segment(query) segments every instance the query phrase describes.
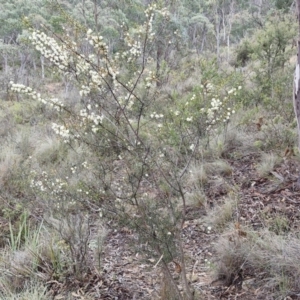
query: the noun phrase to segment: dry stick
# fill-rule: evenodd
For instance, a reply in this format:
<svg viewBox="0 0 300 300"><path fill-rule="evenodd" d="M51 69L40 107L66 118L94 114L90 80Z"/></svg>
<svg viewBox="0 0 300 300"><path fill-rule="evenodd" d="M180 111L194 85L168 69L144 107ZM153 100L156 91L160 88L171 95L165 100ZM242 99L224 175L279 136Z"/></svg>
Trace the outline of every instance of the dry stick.
<svg viewBox="0 0 300 300"><path fill-rule="evenodd" d="M163 253L157 262L153 267L155 269L162 259L163 257Z"/></svg>

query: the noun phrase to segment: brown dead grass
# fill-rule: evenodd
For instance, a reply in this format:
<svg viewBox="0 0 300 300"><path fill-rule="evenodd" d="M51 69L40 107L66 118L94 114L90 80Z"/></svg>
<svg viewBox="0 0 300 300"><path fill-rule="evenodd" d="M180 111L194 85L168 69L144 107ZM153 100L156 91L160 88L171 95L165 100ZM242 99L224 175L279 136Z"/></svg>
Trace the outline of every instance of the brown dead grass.
<svg viewBox="0 0 300 300"><path fill-rule="evenodd" d="M283 236L277 235L267 230L256 232L249 230L242 230L234 228L232 231L221 236L216 244L216 248L218 260L216 267L216 276L224 281L225 285L232 285L240 273L244 277L254 277L264 282L265 289L274 294L274 297L286 296L294 291L299 291L300 287L299 274L300 276L300 239L296 236Z"/></svg>

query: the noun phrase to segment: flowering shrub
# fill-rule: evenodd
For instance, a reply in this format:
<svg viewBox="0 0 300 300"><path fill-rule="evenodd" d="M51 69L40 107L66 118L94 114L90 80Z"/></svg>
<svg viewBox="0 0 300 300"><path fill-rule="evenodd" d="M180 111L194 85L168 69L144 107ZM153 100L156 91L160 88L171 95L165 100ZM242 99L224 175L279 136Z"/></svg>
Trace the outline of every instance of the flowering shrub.
<svg viewBox="0 0 300 300"><path fill-rule="evenodd" d="M226 126L235 113L235 107L239 101L239 95L242 88L241 86L234 88L229 88L226 86L216 86L210 82L206 82L206 84L202 85L185 99L179 99L176 104L177 109L166 112L164 118L159 117L164 115L155 112L150 114L150 118L157 120L156 126L159 127L161 133L160 138L166 142L170 143L174 147L181 147L182 151L187 151L196 153L201 137L209 137L210 134L214 134L214 131L221 126Z"/></svg>
<svg viewBox="0 0 300 300"><path fill-rule="evenodd" d="M65 178L61 178L55 174L50 174L44 171L40 174L33 170L31 172L30 176L31 178L30 183L30 187L34 192L38 196L43 198L45 202L44 205L49 207L55 212L61 214L62 210L66 218L67 216L67 212L71 210L82 208L82 201L78 200L83 198L87 201L89 192L83 188L79 188L80 183L71 184L70 180L73 174L78 172L76 166L70 168L69 172L71 176L66 176ZM81 168L86 168L86 162L81 164Z"/></svg>
<svg viewBox="0 0 300 300"><path fill-rule="evenodd" d="M72 206L79 202L95 211L101 211L101 216L117 216L121 222L137 231L141 240L146 243L150 254L161 260L164 271L168 269L168 263L180 261L184 291L188 299L192 298L185 271L185 264L181 239L181 230L185 220L186 204L184 178L200 141L200 131L210 129L220 123L228 121L233 113L232 102L239 89L228 90L227 95L215 90L213 83L207 83L200 92L193 93L185 103L180 105L176 111L168 111L167 106L160 110L156 110L157 82L157 72L161 69L154 64L156 55L153 51L153 46L157 41L155 29L158 22L169 22L170 16L166 9L160 9L155 3L145 10L145 23L124 33L123 51L113 53L102 37L88 28L85 40L81 43L57 37L50 37L41 31L32 31L30 39L35 48L55 66L65 76L69 76L77 86L81 102L73 108L55 99L44 98L31 88L11 82L11 87L13 91L25 94L59 111L62 117L62 124L53 122L52 130L73 148L83 144L87 146L95 163L89 167L86 178L73 184L68 176L63 179L49 177L46 173L34 176L30 186L41 195L53 199L57 208ZM70 174L82 172L73 166ZM97 182L88 181L90 176L97 178ZM82 44L86 50L81 52Z"/></svg>
<svg viewBox="0 0 300 300"><path fill-rule="evenodd" d="M207 130L210 130L213 126L223 122L223 123L227 123L235 112L234 107L233 109L230 105L234 105L236 101L234 101L235 95L236 97L239 91L243 87L239 86L238 88L233 88L227 91L227 95L220 98L211 98L210 107L201 109L201 112L206 114L207 119L206 122L208 126L207 125Z"/></svg>

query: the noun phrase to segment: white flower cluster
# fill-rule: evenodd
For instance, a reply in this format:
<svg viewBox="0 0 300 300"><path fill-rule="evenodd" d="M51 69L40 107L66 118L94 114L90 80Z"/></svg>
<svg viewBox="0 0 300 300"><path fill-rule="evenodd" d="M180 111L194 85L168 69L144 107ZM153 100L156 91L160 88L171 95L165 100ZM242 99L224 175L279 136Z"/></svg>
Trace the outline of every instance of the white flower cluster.
<svg viewBox="0 0 300 300"><path fill-rule="evenodd" d="M206 123L208 124L207 130L210 130L212 125L214 125L219 122L223 122L224 123L229 121L231 116L235 113L235 110L229 107L226 108L224 104L227 102L228 98L226 96L224 99L224 103L219 99L213 98L211 100L210 106L208 109L202 108L201 111L202 112L206 113L207 117ZM235 89L229 91L234 91L230 93L236 92L235 91Z"/></svg>
<svg viewBox="0 0 300 300"><path fill-rule="evenodd" d="M60 178L56 178L55 180L51 182L51 186L52 190L51 189L51 194L59 196L60 194L64 192L65 188L67 185L67 183L61 179ZM61 200L60 198L59 200Z"/></svg>
<svg viewBox="0 0 300 300"><path fill-rule="evenodd" d="M95 49L99 51L99 53L106 56L108 53L108 48L107 44L103 41L103 37L101 36L96 35L92 35L93 31L90 29L88 29L87 34L87 39L89 42Z"/></svg>
<svg viewBox="0 0 300 300"><path fill-rule="evenodd" d="M81 87L81 91L80 89L79 93L81 97L83 96L87 96L90 92L91 90L89 86L82 85Z"/></svg>
<svg viewBox="0 0 300 300"><path fill-rule="evenodd" d="M102 84L102 77L104 77L108 74L106 73L99 73L93 70L91 70L90 69L89 74L91 78L91 82L96 86L100 87Z"/></svg>
<svg viewBox="0 0 300 300"><path fill-rule="evenodd" d="M137 37L131 37L129 33L127 33L129 32L125 33L125 38L124 40L127 45L129 48L129 50L122 53L122 58L127 60L128 63L132 62L141 56L142 50L141 42L140 41L141 37L140 33ZM138 32L142 33L143 30L142 29Z"/></svg>
<svg viewBox="0 0 300 300"><path fill-rule="evenodd" d="M159 11L160 14L168 20L169 20L170 16L170 12L168 11L166 7L164 8Z"/></svg>
<svg viewBox="0 0 300 300"><path fill-rule="evenodd" d="M92 87L101 90L103 82L103 78L110 75L115 82L116 77L119 73L119 71L115 69L107 59L108 50L108 46L103 40L103 36L93 35L91 28L87 32L87 39L90 44L94 46L94 49L98 51L96 54L89 54L87 58L81 54L76 56L76 75L85 74L89 74L91 80L88 85L83 85L79 93L81 96L85 96L89 94ZM105 55L101 59L101 63L102 67L97 70L96 72L92 64L97 63L97 59L99 58L98 54Z"/></svg>
<svg viewBox="0 0 300 300"><path fill-rule="evenodd" d="M12 81L10 81L10 89L14 92L18 93L27 94L29 96L37 98L42 100L41 96L40 94L35 92L31 87L26 86L22 84L16 84Z"/></svg>
<svg viewBox="0 0 300 300"><path fill-rule="evenodd" d="M75 174L77 171L77 166L72 166L70 169L72 174Z"/></svg>
<svg viewBox="0 0 300 300"><path fill-rule="evenodd" d="M35 47L42 55L48 59L60 69L62 70L66 70L67 69L70 57L69 53L65 48L64 46L60 46L56 41L55 39L48 36L43 32L42 32L38 30L32 32L31 36L29 38L31 42Z"/></svg>
<svg viewBox="0 0 300 300"><path fill-rule="evenodd" d="M65 143L69 142L69 141L71 137L70 130L65 127L64 125L60 125L55 123L52 123L52 128L56 134L61 136L63 139Z"/></svg>
<svg viewBox="0 0 300 300"><path fill-rule="evenodd" d="M192 152L193 151L195 150L195 144L191 144L189 148Z"/></svg>
<svg viewBox="0 0 300 300"><path fill-rule="evenodd" d="M146 84L146 88L150 88L152 86L152 82L156 81L157 79L153 72L151 71L149 71L149 73L147 77L145 78Z"/></svg>
<svg viewBox="0 0 300 300"><path fill-rule="evenodd" d="M188 106L190 103L191 100L192 102L196 99L196 95L194 94L193 94L190 100L186 101L185 105Z"/></svg>
<svg viewBox="0 0 300 300"><path fill-rule="evenodd" d="M228 101L231 96L231 95L236 96L238 91L242 89L241 85L237 88L233 88L227 91L227 96L224 97L223 102L219 99L213 98L211 100L210 106L208 109L202 108L201 111L207 114L207 119L206 123L208 123L209 124L207 129L208 131L211 127L211 126L219 122L223 122L225 123L229 121L231 116L236 113L234 109L230 107L225 107L228 105ZM213 89L213 85L209 83L206 86L206 90L208 91L212 91Z"/></svg>
<svg viewBox="0 0 300 300"><path fill-rule="evenodd" d="M78 77L81 74L87 74L89 71L91 65L90 64L83 55L79 55L76 57L76 61L75 68L76 68L75 72Z"/></svg>
<svg viewBox="0 0 300 300"><path fill-rule="evenodd" d="M163 121L161 120L165 117L164 116L163 114L159 114L155 112L154 112L150 114L150 118L152 119L156 119L158 121ZM158 129L160 129L164 126L163 125L162 123L158 123L157 126Z"/></svg>
<svg viewBox="0 0 300 300"><path fill-rule="evenodd" d="M159 114L155 112L154 111L151 115L150 113L150 117L153 118L157 119L161 119L165 116L163 114Z"/></svg>
<svg viewBox="0 0 300 300"><path fill-rule="evenodd" d="M208 83L206 86L206 91L208 92L212 92L214 88L214 85L212 83Z"/></svg>
<svg viewBox="0 0 300 300"><path fill-rule="evenodd" d="M211 93L213 91L214 87L215 86L211 83L209 82L203 85L203 83L202 85L201 83L200 88L204 90L204 93Z"/></svg>
<svg viewBox="0 0 300 300"><path fill-rule="evenodd" d="M83 168L88 169L89 167L88 163L89 162L85 161L81 164Z"/></svg>
<svg viewBox="0 0 300 300"><path fill-rule="evenodd" d="M36 100L40 101L41 103L46 104L54 108L59 111L64 107L64 104L56 98L45 99L41 97L41 94L35 91L30 87L26 86L22 84L16 84L11 81L10 83L11 89L13 92L20 93L27 95L31 97Z"/></svg>
<svg viewBox="0 0 300 300"><path fill-rule="evenodd" d="M154 2L152 5L151 3L145 11L145 15L148 19L149 31L150 33L152 30L152 24L154 16L154 12L156 12L160 14L162 16L168 20L169 20L170 16L170 12L166 9L168 8L157 9L157 6Z"/></svg>
<svg viewBox="0 0 300 300"><path fill-rule="evenodd" d="M140 56L142 52L141 49L141 45L140 41L134 41L133 44L129 44L129 46L131 46L130 50L129 50L131 58L132 57L138 57Z"/></svg>
<svg viewBox="0 0 300 300"><path fill-rule="evenodd" d="M121 57L129 63L134 61L141 56L143 50L143 46L142 37L143 33L146 33L146 37L150 40L154 38L155 34L153 30L153 23L155 12L160 14L167 19L169 18L169 13L166 8L162 9L163 10L158 10L156 4L150 4L145 11L145 15L147 19L145 24L135 31L135 36L133 36L127 32L125 34L125 39L124 39L126 43L129 48L129 50L122 53ZM147 86L148 88L152 85L148 82ZM119 53L115 57L116 59L119 58ZM124 23L119 27L124 28Z"/></svg>
<svg viewBox="0 0 300 300"><path fill-rule="evenodd" d="M146 10L145 11L145 15L148 19L148 22L146 24L147 31L150 36L154 36L154 35L153 31L152 33L153 27L152 25L154 17L154 13L157 7L158 6L154 3L155 4L150 4Z"/></svg>
<svg viewBox="0 0 300 300"><path fill-rule="evenodd" d="M68 186L68 177L64 180L60 178L48 178L48 174L44 171L41 175L37 176L35 171L30 172L33 174L35 178L31 180L30 187L37 192L40 193L49 195L52 203L54 202L56 209L60 209L62 201L63 199L64 203L64 207L74 207L75 204L76 206L76 202L73 198L69 199L66 196L66 190Z"/></svg>
<svg viewBox="0 0 300 300"><path fill-rule="evenodd" d="M212 98L211 103L211 107L207 109L207 119L208 117L207 123L211 123L214 124L216 120L214 120L216 112L221 109L222 105L222 102L218 99Z"/></svg>
<svg viewBox="0 0 300 300"><path fill-rule="evenodd" d="M30 187L33 188L37 189L42 192L44 192L48 189L47 188L44 184L42 180L37 180L37 181L33 179L32 179L30 183Z"/></svg>
<svg viewBox="0 0 300 300"><path fill-rule="evenodd" d="M228 91L228 95L233 94L233 95L237 95L237 90L240 90L243 88L240 86L239 85L238 89L236 88L232 88L232 89Z"/></svg>
<svg viewBox="0 0 300 300"><path fill-rule="evenodd" d="M51 107L52 107L58 111L62 111L61 110L64 106L64 104L57 98L49 98L51 99L43 100Z"/></svg>
<svg viewBox="0 0 300 300"><path fill-rule="evenodd" d="M119 75L119 71L117 70L113 67L109 65L107 65L108 73L112 78L113 80L115 85L117 85L116 78L117 75Z"/></svg>
<svg viewBox="0 0 300 300"><path fill-rule="evenodd" d="M92 122L92 132L96 133L99 129L99 124L101 124L103 120L103 115L99 115L94 112L91 112L91 105L89 105L88 104L87 109L84 109L80 110L80 117L81 117L83 122L90 121Z"/></svg>
<svg viewBox="0 0 300 300"><path fill-rule="evenodd" d="M53 195L59 196L63 190L67 183L60 179L56 179L52 181L50 180L49 180L47 172L43 171L41 175L37 178L31 180L30 185L31 188L35 189L39 192L43 192L47 191L51 193ZM36 175L36 171L32 171L32 175ZM56 200L60 200L60 196L58 199Z"/></svg>
<svg viewBox="0 0 300 300"><path fill-rule="evenodd" d="M129 80L127 83L127 87L132 88L134 85L132 80Z"/></svg>
<svg viewBox="0 0 300 300"><path fill-rule="evenodd" d="M223 120L224 123L226 121L229 120L231 115L235 114L235 110L231 108L228 107L227 110L226 114Z"/></svg>

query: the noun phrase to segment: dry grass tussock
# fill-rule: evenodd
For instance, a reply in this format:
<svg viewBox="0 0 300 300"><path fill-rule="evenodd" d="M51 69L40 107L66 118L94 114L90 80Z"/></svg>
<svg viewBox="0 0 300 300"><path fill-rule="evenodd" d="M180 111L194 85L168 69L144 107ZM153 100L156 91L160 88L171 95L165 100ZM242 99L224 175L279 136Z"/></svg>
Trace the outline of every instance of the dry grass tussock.
<svg viewBox="0 0 300 300"><path fill-rule="evenodd" d="M78 282L87 276L88 270L100 270L100 260L106 232L101 224L97 225L98 230L94 230L92 235L86 219L81 219L73 215L68 217L63 221L51 217L47 218L47 222L37 227L30 225L30 220L26 217L16 230L11 227L10 234L10 239L7 247L3 248L0 254L2 258L0 262L0 299L54 299L52 298L47 298L44 286L49 288L49 282L64 282L64 278L70 278L70 282ZM38 287L32 286L32 282L39 284ZM64 292L69 291L65 287ZM69 299L66 295L63 299ZM14 295L19 298L13 298Z"/></svg>
<svg viewBox="0 0 300 300"><path fill-rule="evenodd" d="M1 147L0 162L0 186L2 187L7 184L7 181L13 169L20 163L22 156L16 152L16 147L12 144L7 143L9 144L4 143Z"/></svg>
<svg viewBox="0 0 300 300"><path fill-rule="evenodd" d="M281 159L280 157L273 153L262 153L260 161L256 167L258 175L261 177L265 177L269 175L271 171L273 171L276 166L280 163Z"/></svg>
<svg viewBox="0 0 300 300"><path fill-rule="evenodd" d="M232 172L232 168L231 167L226 161L222 160L214 160L216 161L198 163L194 165L190 168L190 175L188 180L189 184L196 186L200 188L205 186L211 179L213 177L219 176L222 177L230 176Z"/></svg>
<svg viewBox="0 0 300 300"><path fill-rule="evenodd" d="M210 149L206 156L212 156L214 159L219 158L233 158L233 154L236 156L242 155L246 155L253 152L253 151L257 151L254 144L255 140L255 134L249 130L249 127L253 125L251 124L240 125L238 121L237 116L230 122L227 127L222 129L221 133L213 135L209 143Z"/></svg>
<svg viewBox="0 0 300 300"><path fill-rule="evenodd" d="M296 236L287 236L277 235L267 230L263 230L259 232L248 231L235 228L232 231L221 236L215 247L219 260L216 265L216 276L220 279L224 280L227 285L231 285L238 274L243 273L243 277L256 277L257 280L260 280L259 285L264 281L263 288L268 294L272 293L275 297L279 297L300 289L300 283L299 279L300 273L300 239Z"/></svg>
<svg viewBox="0 0 300 300"><path fill-rule="evenodd" d="M229 188L225 178L232 174L232 169L230 165L224 160L217 160L215 161L198 163L194 165L190 168L189 176L187 180L188 185L192 188L191 192L187 194L188 201L188 205L202 206L206 206L207 198L205 192L207 188L218 190L219 189L225 189Z"/></svg>
<svg viewBox="0 0 300 300"><path fill-rule="evenodd" d="M49 300L54 298L48 294L50 293L47 293L47 288L39 283L37 282L31 282L27 284L24 287L17 295L8 290L2 289L6 287L5 286L1 280L0 284L0 288L2 292L0 294L0 299L3 300L33 300Z"/></svg>
<svg viewBox="0 0 300 300"><path fill-rule="evenodd" d="M205 217L206 223L210 225L216 232L222 232L228 228L229 226L234 220L236 216L236 212L238 203L238 197L232 193L230 194L233 194L225 198L222 204L217 205L207 213L207 216Z"/></svg>

